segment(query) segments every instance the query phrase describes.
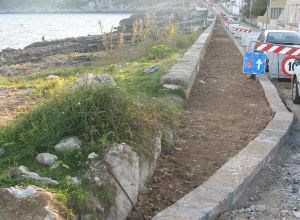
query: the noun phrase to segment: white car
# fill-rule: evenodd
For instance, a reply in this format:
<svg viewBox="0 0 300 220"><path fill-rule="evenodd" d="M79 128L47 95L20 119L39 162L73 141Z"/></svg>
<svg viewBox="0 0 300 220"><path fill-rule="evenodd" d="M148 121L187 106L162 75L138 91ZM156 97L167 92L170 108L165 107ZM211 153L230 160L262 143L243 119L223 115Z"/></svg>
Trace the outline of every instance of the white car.
<svg viewBox="0 0 300 220"><path fill-rule="evenodd" d="M295 73L292 79L292 100L294 104L300 104L300 96L299 92L300 84L300 58L294 62L295 64Z"/></svg>
<svg viewBox="0 0 300 220"><path fill-rule="evenodd" d="M300 46L300 35L299 33L295 31L283 30L265 30L259 37L257 41L257 42L264 43L268 43L278 45L286 45L297 46L295 47Z"/></svg>

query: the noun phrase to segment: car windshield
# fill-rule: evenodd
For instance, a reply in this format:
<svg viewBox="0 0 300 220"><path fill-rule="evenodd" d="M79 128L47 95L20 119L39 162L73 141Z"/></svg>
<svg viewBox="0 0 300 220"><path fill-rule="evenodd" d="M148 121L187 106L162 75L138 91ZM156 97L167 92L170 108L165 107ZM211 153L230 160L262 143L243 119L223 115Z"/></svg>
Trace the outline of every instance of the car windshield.
<svg viewBox="0 0 300 220"><path fill-rule="evenodd" d="M300 34L295 32L272 32L270 33L269 33L266 41L269 43L277 44L294 45L300 45Z"/></svg>

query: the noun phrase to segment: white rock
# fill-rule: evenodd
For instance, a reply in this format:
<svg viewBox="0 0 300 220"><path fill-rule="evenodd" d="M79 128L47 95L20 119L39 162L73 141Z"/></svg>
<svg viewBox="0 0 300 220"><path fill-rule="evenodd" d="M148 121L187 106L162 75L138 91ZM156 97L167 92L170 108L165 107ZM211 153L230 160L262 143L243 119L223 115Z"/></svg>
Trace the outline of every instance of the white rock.
<svg viewBox="0 0 300 220"><path fill-rule="evenodd" d="M92 74L88 74L77 80L77 85L78 87L82 86L86 86L86 85L90 86L99 85L109 85L116 86L116 84L112 76L110 75L96 75L96 76Z"/></svg>
<svg viewBox="0 0 300 220"><path fill-rule="evenodd" d="M131 150L131 148L125 144L120 144L108 150L110 151L105 155L105 161L111 165L114 173L134 203L136 203L137 199L138 192L139 186L139 159L137 153ZM125 220L132 208L131 204L120 188L112 177L110 177L110 182L116 189L115 195L113 197L112 205L108 211L108 215L107 220Z"/></svg>
<svg viewBox="0 0 300 220"><path fill-rule="evenodd" d="M60 77L55 75L50 75L46 78L47 80L60 79Z"/></svg>
<svg viewBox="0 0 300 220"><path fill-rule="evenodd" d="M103 183L99 177L95 177L94 179L96 183L96 185L100 187L100 185L101 187Z"/></svg>
<svg viewBox="0 0 300 220"><path fill-rule="evenodd" d="M161 141L162 135L160 131L158 135L153 141L154 147L154 148L151 156L147 158L141 157L139 159L139 189L142 190L146 190L145 185L151 178L155 170L158 158L160 157L161 151Z"/></svg>
<svg viewBox="0 0 300 220"><path fill-rule="evenodd" d="M48 205L43 208L46 210L48 214L47 215L44 219L45 220L58 220L59 219L58 215L51 210Z"/></svg>
<svg viewBox="0 0 300 220"><path fill-rule="evenodd" d="M58 185L59 183L56 181L46 177L42 177L40 176L36 173L29 171L29 169L28 168L24 166L20 166L18 169L21 173L23 177L30 178L40 182L44 184L54 185Z"/></svg>
<svg viewBox="0 0 300 220"><path fill-rule="evenodd" d="M300 211L293 211L294 216L299 219L300 219Z"/></svg>
<svg viewBox="0 0 300 220"><path fill-rule="evenodd" d="M244 210L246 209L242 208L237 211L240 213L244 213L246 211Z"/></svg>
<svg viewBox="0 0 300 220"><path fill-rule="evenodd" d="M283 217L288 216L286 215L290 212L287 210L283 210L282 209L281 214Z"/></svg>
<svg viewBox="0 0 300 220"><path fill-rule="evenodd" d="M52 166L55 162L56 161L58 160L58 157L55 155L48 153L41 153L37 155L37 160L40 164L50 166Z"/></svg>
<svg viewBox="0 0 300 220"><path fill-rule="evenodd" d="M21 188L17 186L15 187L6 188L7 191L12 195L18 199L25 199L31 197L35 195L36 191L33 187L29 186L25 189Z"/></svg>
<svg viewBox="0 0 300 220"><path fill-rule="evenodd" d="M164 84L163 87L165 87L165 88L173 90L180 89L181 87L177 85L171 84Z"/></svg>
<svg viewBox="0 0 300 220"><path fill-rule="evenodd" d="M71 182L73 186L77 186L81 185L81 181L76 177L72 177L71 180Z"/></svg>
<svg viewBox="0 0 300 220"><path fill-rule="evenodd" d="M91 160L98 158L98 154L97 154L94 152L93 152L88 155L88 159L92 159Z"/></svg>
<svg viewBox="0 0 300 220"><path fill-rule="evenodd" d="M4 155L5 153L5 149L4 148L0 148L0 157Z"/></svg>
<svg viewBox="0 0 300 220"><path fill-rule="evenodd" d="M250 208L252 212L264 212L266 210L266 206L264 204L262 205L251 205Z"/></svg>
<svg viewBox="0 0 300 220"><path fill-rule="evenodd" d="M68 152L76 150L81 150L81 146L82 144L81 140L77 137L70 137L62 140L54 147L56 151L64 152Z"/></svg>

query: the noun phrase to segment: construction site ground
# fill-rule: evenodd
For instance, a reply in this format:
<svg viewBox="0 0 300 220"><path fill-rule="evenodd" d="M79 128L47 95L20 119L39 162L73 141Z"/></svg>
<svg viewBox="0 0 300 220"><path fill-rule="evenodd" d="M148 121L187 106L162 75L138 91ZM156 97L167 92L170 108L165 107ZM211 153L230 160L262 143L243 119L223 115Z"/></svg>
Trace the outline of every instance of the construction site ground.
<svg viewBox="0 0 300 220"><path fill-rule="evenodd" d="M224 29L220 21L218 19L206 53L193 87L190 98L184 107L183 115L175 138L175 143L173 149L164 149L153 177L145 192L140 194L136 207L149 219L160 211L171 205L179 199L205 181L225 163L233 157L261 132L274 115L271 111L265 98L263 90L258 82L242 74L242 64L243 58L233 42ZM137 214L133 211L128 219L138 219Z"/></svg>

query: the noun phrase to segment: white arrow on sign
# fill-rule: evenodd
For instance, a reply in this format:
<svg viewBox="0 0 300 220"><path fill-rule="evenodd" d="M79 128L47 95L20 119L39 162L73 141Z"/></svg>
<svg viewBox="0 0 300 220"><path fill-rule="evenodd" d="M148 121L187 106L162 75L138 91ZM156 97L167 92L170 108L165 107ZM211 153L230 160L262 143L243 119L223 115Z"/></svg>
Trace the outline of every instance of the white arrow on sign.
<svg viewBox="0 0 300 220"><path fill-rule="evenodd" d="M260 68L263 63L260 58L256 63L257 65L257 69L260 70Z"/></svg>

